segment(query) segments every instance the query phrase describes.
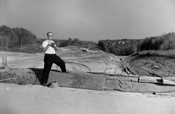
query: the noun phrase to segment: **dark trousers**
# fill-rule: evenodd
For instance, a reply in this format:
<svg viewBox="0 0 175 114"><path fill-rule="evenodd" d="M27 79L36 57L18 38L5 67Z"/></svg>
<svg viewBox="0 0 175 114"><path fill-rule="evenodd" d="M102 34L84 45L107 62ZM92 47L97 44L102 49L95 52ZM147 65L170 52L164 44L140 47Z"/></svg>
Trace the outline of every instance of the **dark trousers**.
<svg viewBox="0 0 175 114"><path fill-rule="evenodd" d="M45 54L44 61L44 67L42 80L41 84L46 84L48 80L49 74L53 63L54 63L60 67L62 71L62 72L66 72L65 62L58 56L55 54Z"/></svg>

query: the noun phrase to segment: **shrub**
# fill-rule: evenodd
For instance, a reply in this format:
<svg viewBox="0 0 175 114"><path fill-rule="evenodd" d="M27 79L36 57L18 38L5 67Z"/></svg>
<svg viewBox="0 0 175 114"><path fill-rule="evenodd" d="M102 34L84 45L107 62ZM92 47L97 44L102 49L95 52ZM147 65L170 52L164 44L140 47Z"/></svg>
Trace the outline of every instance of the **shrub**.
<svg viewBox="0 0 175 114"><path fill-rule="evenodd" d="M138 47L139 52L140 51L147 50L170 50L175 49L175 33L173 32L159 36L145 38L140 44Z"/></svg>

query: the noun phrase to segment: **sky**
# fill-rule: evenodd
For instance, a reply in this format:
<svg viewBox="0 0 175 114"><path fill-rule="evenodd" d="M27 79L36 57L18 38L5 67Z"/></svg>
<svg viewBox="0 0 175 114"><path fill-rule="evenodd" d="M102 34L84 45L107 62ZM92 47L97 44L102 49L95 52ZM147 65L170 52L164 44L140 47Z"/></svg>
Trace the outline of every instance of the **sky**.
<svg viewBox="0 0 175 114"><path fill-rule="evenodd" d="M34 34L39 38L46 38L46 32L52 32L55 39L59 39L78 38L81 40L93 41L97 41L103 39L120 39L124 38L133 39L139 39L147 37L161 35L166 33L175 31L175 0L0 0L0 26L5 25L12 28L17 27L21 27L26 29L30 31Z"/></svg>

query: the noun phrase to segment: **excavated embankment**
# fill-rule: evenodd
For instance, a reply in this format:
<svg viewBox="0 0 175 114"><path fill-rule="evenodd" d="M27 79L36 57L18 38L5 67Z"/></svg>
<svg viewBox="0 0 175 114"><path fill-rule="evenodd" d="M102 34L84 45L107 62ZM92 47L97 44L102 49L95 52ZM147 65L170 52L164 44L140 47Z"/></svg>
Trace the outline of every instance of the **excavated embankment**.
<svg viewBox="0 0 175 114"><path fill-rule="evenodd" d="M64 59L71 61L66 63L66 67L71 72L67 73L58 72L61 70L53 68L50 73L48 82L57 81L60 87L65 87L86 89L99 90L113 90L131 92L175 92L175 60L173 57L159 56L143 55L135 54L131 56L126 57L120 62L120 57L116 57L105 53L99 53L101 52L95 53L83 52L78 52L59 53L62 57L64 53ZM29 67L31 68L13 68L5 70L6 69L1 69L0 76L0 83L14 83L22 85L29 84L40 84L42 73L43 68ZM42 63L41 58L43 56L37 55L31 55L35 57L34 59L30 59L30 63L35 63L36 61L34 61L37 57L37 64L38 63ZM74 55L77 55L77 53L80 55L81 53L81 57L75 57ZM24 65L26 61L19 62ZM9 61L9 65L13 66L11 64ZM18 66L18 63L14 64ZM30 64L29 64L31 66L35 66ZM73 57L69 56L72 55Z"/></svg>
<svg viewBox="0 0 175 114"><path fill-rule="evenodd" d="M65 73L59 72L55 70L51 70L48 82L50 82L57 81L59 87L66 87L73 88L86 89L102 91L104 90L108 91L109 90L113 90L129 92L139 92L146 93L144 92L159 93L174 93L175 91L175 84L173 80L165 78L158 77L144 76L139 76L141 77L130 75L113 75L101 73L95 73L89 72L91 73L79 72L73 72ZM41 83L40 82L42 74L42 69L38 69L34 68L35 69L12 69L8 71L0 73L0 81L4 83L14 83L22 85L31 84L37 85Z"/></svg>
<svg viewBox="0 0 175 114"><path fill-rule="evenodd" d="M145 75L149 76L166 77L175 77L175 57L158 56L154 55L138 55L131 57L126 60L127 67L131 69L131 71L137 75Z"/></svg>

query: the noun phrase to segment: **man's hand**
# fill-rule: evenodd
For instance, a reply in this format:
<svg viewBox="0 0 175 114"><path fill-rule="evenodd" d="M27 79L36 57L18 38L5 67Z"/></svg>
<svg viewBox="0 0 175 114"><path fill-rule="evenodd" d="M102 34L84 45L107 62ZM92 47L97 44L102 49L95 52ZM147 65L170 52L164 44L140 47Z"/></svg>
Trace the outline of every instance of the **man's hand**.
<svg viewBox="0 0 175 114"><path fill-rule="evenodd" d="M56 47L56 44L55 43L52 43L48 45L52 47L54 47L52 48Z"/></svg>
<svg viewBox="0 0 175 114"><path fill-rule="evenodd" d="M54 43L53 42L50 46L54 48L55 50L56 52L57 50L57 45Z"/></svg>

